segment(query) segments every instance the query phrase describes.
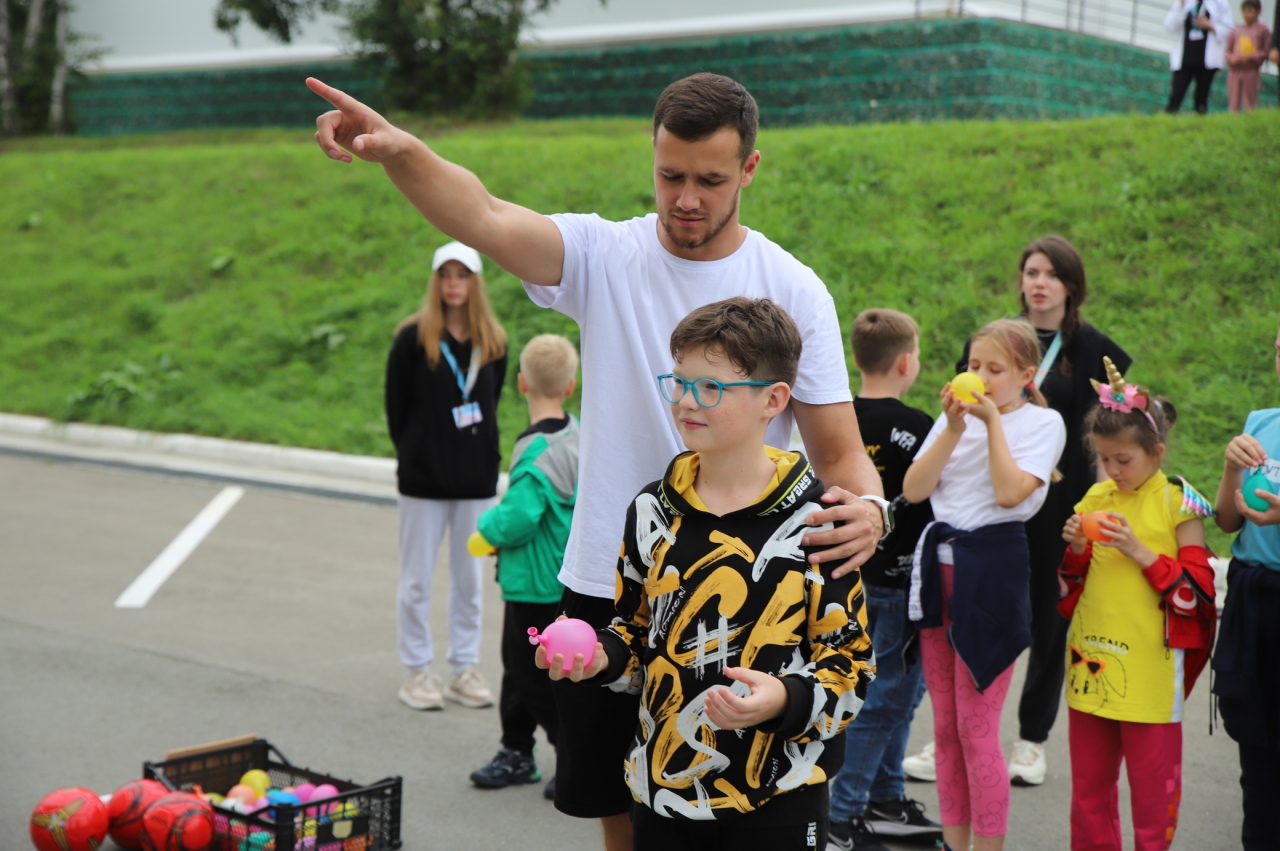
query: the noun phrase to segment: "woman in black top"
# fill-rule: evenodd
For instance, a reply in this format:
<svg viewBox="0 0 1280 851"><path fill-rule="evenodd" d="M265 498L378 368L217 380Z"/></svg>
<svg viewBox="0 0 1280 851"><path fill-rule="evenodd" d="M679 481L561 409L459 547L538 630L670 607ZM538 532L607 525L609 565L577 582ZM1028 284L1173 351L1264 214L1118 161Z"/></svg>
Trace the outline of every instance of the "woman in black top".
<svg viewBox="0 0 1280 851"><path fill-rule="evenodd" d="M1040 785L1045 777L1044 744L1056 719L1064 687L1066 631L1070 623L1056 612L1059 595L1057 570L1065 550L1060 531L1077 503L1097 480L1094 459L1085 453L1082 438L1082 424L1089 407L1098 401L1089 379L1107 380L1102 359L1105 354L1125 373L1132 361L1129 355L1102 332L1080 318L1080 309L1088 296L1083 259L1072 244L1060 236L1046 236L1024 247L1018 265L1018 299L1022 314L1036 327L1043 359L1035 381L1051 407L1062 415L1067 429L1066 445L1058 466L1063 480L1050 484L1045 504L1026 525L1031 565L1032 642L1019 710L1020 733L1014 745L1009 771L1012 782L1021 785ZM956 371L968 369L968 343Z"/></svg>
<svg viewBox="0 0 1280 851"><path fill-rule="evenodd" d="M422 307L399 325L388 360L385 389L386 415L398 462L401 570L398 592L399 652L408 674L398 698L414 709L442 709L446 698L476 708L493 704L493 696L474 666L478 664L482 598L482 560L467 552L466 545L480 514L494 502L500 461L497 408L507 368L506 337L486 298L479 253L455 241L440 248L433 257L433 271ZM432 580L437 554L447 528L450 542L449 661L452 676L446 686L430 669L434 654L428 618Z"/></svg>
<svg viewBox="0 0 1280 851"><path fill-rule="evenodd" d="M1105 334L1083 320L1078 312L1088 296L1083 258L1068 240L1050 235L1032 243L1023 249L1019 262L1019 304L1040 338L1042 357L1053 347L1054 339L1060 339L1059 351L1038 385L1052 408L1062 415L1067 427L1067 442L1059 466L1064 480L1051 484L1044 507L1026 524L1032 567L1032 643L1019 711L1020 732L1011 763L1011 777L1027 785L1038 785L1044 778L1043 745L1055 721L1064 688L1065 639L1069 622L1057 613L1059 594L1057 571L1064 549L1060 531L1079 500L1097 480L1094 457L1085 453L1081 426L1088 409L1098 401L1089 379L1107 381L1102 358L1107 356L1125 374L1132 363L1130 356Z"/></svg>

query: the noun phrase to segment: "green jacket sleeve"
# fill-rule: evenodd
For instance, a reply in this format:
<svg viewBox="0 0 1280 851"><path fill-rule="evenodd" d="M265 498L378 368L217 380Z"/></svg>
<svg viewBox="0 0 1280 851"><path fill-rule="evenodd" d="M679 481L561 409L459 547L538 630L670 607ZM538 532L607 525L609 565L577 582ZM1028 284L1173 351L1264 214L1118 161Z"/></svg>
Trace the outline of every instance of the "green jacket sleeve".
<svg viewBox="0 0 1280 851"><path fill-rule="evenodd" d="M508 489L498 504L482 514L478 522L478 530L488 543L500 550L523 545L532 539L547 507L545 487L539 482L537 473L522 464L512 476Z"/></svg>

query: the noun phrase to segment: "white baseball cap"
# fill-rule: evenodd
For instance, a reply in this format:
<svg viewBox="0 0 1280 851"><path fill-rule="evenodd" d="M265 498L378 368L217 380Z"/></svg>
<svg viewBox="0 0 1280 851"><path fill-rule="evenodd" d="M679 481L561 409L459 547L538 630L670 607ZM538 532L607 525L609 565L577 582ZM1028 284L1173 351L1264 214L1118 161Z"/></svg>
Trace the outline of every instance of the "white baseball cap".
<svg viewBox="0 0 1280 851"><path fill-rule="evenodd" d="M454 241L444 245L437 249L433 257L432 266L433 271L439 270L442 265L451 260L455 260L461 263L473 273L482 273L482 262L479 253L474 249L459 242Z"/></svg>

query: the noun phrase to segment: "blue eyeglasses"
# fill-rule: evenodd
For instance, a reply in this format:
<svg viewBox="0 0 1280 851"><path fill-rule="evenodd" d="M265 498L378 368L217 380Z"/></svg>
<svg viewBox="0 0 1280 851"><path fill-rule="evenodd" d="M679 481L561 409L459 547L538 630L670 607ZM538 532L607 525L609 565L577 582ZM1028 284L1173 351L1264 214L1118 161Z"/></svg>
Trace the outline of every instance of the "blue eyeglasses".
<svg viewBox="0 0 1280 851"><path fill-rule="evenodd" d="M772 381L754 381L723 383L713 379L705 378L688 381L673 374L657 375L658 387L663 398L671 404L678 404L691 388L695 401L701 408L712 408L718 405L722 398L724 388L743 386L770 386L778 382Z"/></svg>

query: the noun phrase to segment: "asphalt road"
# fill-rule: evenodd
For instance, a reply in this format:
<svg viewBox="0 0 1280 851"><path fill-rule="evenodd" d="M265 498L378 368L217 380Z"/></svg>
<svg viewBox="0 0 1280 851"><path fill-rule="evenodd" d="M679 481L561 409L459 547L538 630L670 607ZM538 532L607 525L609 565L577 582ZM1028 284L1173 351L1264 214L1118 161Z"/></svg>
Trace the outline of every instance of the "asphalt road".
<svg viewBox="0 0 1280 851"><path fill-rule="evenodd" d="M395 650L396 512L390 507L252 488L143 609L116 609L113 601L223 487L220 483L0 454L0 830L0 850L30 848L27 826L30 809L46 792L73 784L105 793L140 775L141 763L178 748L250 733L269 739L299 765L366 784L394 774L404 776L403 839L408 851L463 848L574 851L600 848L595 824L561 816L541 796L540 784L499 791L478 791L466 778L497 751L499 731L496 709L474 710L451 705L442 712L413 712L395 700L401 672ZM1235 746L1220 729L1209 737L1207 680L1190 699L1184 729L1184 786L1181 825L1174 848L1208 850L1239 848L1240 797ZM1049 778L1042 787L1014 790L1008 849L1068 848L1069 771L1063 722L1049 744ZM497 689L500 603L496 584L488 584L482 672ZM448 571L440 571L434 597L437 641L445 643L443 606ZM927 698L913 727L912 748L931 738ZM907 787L936 819L937 807L931 783ZM1005 748L1016 734L1013 699L1005 710ZM553 755L543 746L538 761L548 775L554 768Z"/></svg>

